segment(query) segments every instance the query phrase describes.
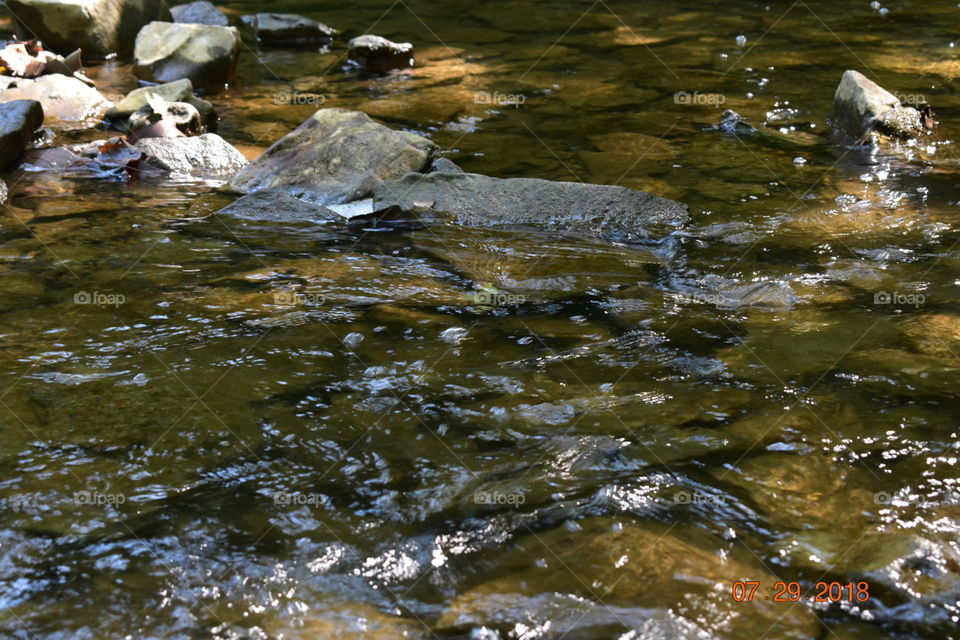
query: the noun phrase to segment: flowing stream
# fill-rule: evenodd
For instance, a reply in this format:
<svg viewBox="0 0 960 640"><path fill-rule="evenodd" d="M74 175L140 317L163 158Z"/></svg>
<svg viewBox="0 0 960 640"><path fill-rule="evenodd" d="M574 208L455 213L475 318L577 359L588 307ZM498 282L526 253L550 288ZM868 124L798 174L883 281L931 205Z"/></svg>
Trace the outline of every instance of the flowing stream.
<svg viewBox="0 0 960 640"><path fill-rule="evenodd" d="M960 120L958 4L951 2L700 1L546 0L280 2L219 3L230 16L265 10L303 13L342 31L331 51L243 48L236 84L213 100L223 118L219 133L252 158L321 107L359 108L388 125L430 137L470 173L624 185L689 203L693 223L657 246L633 247L559 234L437 226L400 230L239 223L210 214L232 201L211 182L150 178L129 182L23 172L6 177L13 197L0 216L0 637L20 640L380 638L713 638L932 639L960 638L960 426L960 279L957 124ZM940 125L929 139L868 151L833 138L827 121L835 88L845 69L857 69L906 100L930 102ZM411 73L363 79L346 66L344 41L368 31L416 45L417 66ZM87 68L103 92L121 94L135 87L129 65L112 62ZM709 129L729 107L760 130L747 138ZM854 585L835 601L817 601L818 582ZM800 584L800 601L777 602L777 582ZM737 602L735 582L760 582L754 602ZM102 130L61 133L59 144L107 137Z"/></svg>

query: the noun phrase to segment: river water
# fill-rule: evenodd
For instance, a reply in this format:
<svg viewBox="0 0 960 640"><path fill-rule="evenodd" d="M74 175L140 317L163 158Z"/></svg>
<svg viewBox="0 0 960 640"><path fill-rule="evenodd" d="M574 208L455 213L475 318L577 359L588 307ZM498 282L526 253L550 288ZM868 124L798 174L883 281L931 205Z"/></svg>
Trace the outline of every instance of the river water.
<svg viewBox="0 0 960 640"><path fill-rule="evenodd" d="M28 173L7 176L13 196L0 219L0 634L5 638L687 638L957 638L960 593L957 372L960 367L960 303L956 120L959 114L956 2L779 2L475 1L318 3L284 0L268 7L312 16L344 32L330 52L244 49L235 86L213 99L224 119L219 133L252 158L323 105L360 109L394 127L429 136L468 172L626 185L689 203L693 223L658 246L631 247L526 230L478 230L444 226L402 231L244 224L208 215L231 201L210 182L151 179L128 182ZM920 143L863 151L832 138L826 118L843 70L857 69L908 101L928 101L941 125ZM418 64L412 74L361 79L345 67L344 40L368 31L415 44ZM112 63L89 69L104 92L121 93L135 86L128 66ZM741 139L708 129L730 107L760 130ZM222 4L231 16L264 9L259 1ZM737 602L737 581L759 582L752 602ZM842 597L816 601L820 582L841 584ZM103 131L61 133L59 142L104 138ZM776 600L795 582L799 602Z"/></svg>

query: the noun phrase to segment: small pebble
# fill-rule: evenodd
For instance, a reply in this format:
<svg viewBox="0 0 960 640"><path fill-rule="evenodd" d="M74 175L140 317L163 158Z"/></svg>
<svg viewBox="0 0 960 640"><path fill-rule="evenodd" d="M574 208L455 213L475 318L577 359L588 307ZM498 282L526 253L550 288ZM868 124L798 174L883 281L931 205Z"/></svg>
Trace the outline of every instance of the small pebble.
<svg viewBox="0 0 960 640"><path fill-rule="evenodd" d="M345 345L351 348L356 346L363 341L365 337L362 333L356 332L351 332L346 335L342 340Z"/></svg>
<svg viewBox="0 0 960 640"><path fill-rule="evenodd" d="M747 41L747 39L745 35L738 35L736 38L736 44L741 47L745 45Z"/></svg>
<svg viewBox="0 0 960 640"><path fill-rule="evenodd" d="M792 162L796 165L802 165L806 164L807 160L805 158L801 157L795 157Z"/></svg>
<svg viewBox="0 0 960 640"><path fill-rule="evenodd" d="M467 336L468 330L461 327L452 327L442 331L439 337L442 341L451 344L457 344Z"/></svg>

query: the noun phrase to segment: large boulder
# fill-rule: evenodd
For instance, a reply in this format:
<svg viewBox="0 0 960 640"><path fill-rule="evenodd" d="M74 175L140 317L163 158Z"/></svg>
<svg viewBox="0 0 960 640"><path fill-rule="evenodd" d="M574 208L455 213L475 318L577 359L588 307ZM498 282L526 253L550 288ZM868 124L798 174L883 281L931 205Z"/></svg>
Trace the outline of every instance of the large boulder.
<svg viewBox="0 0 960 640"><path fill-rule="evenodd" d="M292 14L264 13L241 16L241 22L250 29L258 43L262 45L275 47L316 45L321 46L329 45L337 32L329 26L309 18Z"/></svg>
<svg viewBox="0 0 960 640"><path fill-rule="evenodd" d="M382 181L396 179L408 172L420 172L429 166L438 148L433 142L411 133L396 131L374 121L364 113L341 109L321 109L299 127L278 141L259 157L236 174L229 187L244 194L268 189L281 190L295 197L323 205L347 203L371 196Z"/></svg>
<svg viewBox="0 0 960 640"><path fill-rule="evenodd" d="M65 128L72 128L76 126L88 126L99 122L112 103L96 90L78 79L58 74L42 75L34 80L19 80L17 84L0 92L0 102L15 100L35 100L41 103L45 115L49 124Z"/></svg>
<svg viewBox="0 0 960 640"><path fill-rule="evenodd" d="M148 82L167 83L186 78L191 80L193 86L200 89L220 90L233 79L240 43L240 37L237 28L194 24L181 24L161 22L150 22L137 35L134 53L134 72L137 77Z"/></svg>
<svg viewBox="0 0 960 640"><path fill-rule="evenodd" d="M556 231L568 231L633 241L643 240L667 234L689 219L687 206L646 192L623 187L522 178L504 179L468 173L437 172L424 175L413 173L379 185L374 196L374 210L396 207L412 214L441 217L462 225L482 227L529 225Z"/></svg>
<svg viewBox="0 0 960 640"><path fill-rule="evenodd" d="M155 137L138 140L134 146L142 153L141 160L154 167L174 174L223 176L234 172L246 163L244 156L235 148L217 135L208 133L197 137Z"/></svg>
<svg viewBox="0 0 960 640"><path fill-rule="evenodd" d="M185 4L175 6L170 9L173 21L177 23L190 24L201 24L213 26L229 26L229 21L226 15L214 5L206 0L196 0L196 1Z"/></svg>
<svg viewBox="0 0 960 640"><path fill-rule="evenodd" d="M925 131L920 112L909 106L903 106L897 97L856 71L847 69L843 75L835 93L832 120L833 125L849 135L859 139L876 131L893 137L904 138L914 137Z"/></svg>
<svg viewBox="0 0 960 640"><path fill-rule="evenodd" d="M139 30L149 22L171 20L170 12L164 0L7 0L6 5L10 13L14 16L21 39L38 38L52 51L66 56L79 48L84 55L103 56L116 52L128 54Z"/></svg>
<svg viewBox="0 0 960 640"><path fill-rule="evenodd" d="M303 201L278 191L263 191L243 196L230 205L218 211L219 215L226 215L246 220L265 222L306 222L315 223L319 222L344 221L343 217L328 208Z"/></svg>
<svg viewBox="0 0 960 640"><path fill-rule="evenodd" d="M212 103L194 95L192 83L187 77L170 83L139 88L131 92L106 112L105 117L122 130L130 129L126 124L131 115L149 106L148 96L153 94L168 102L177 102L186 103L196 108L206 129L210 131L215 131L218 120L218 116Z"/></svg>
<svg viewBox="0 0 960 640"><path fill-rule="evenodd" d="M413 47L412 43L396 43L380 36L367 34L353 39L348 44L348 55L351 60L366 71L373 73L383 73L395 69L408 68L414 66Z"/></svg>
<svg viewBox="0 0 960 640"><path fill-rule="evenodd" d="M8 102L0 103L0 170L8 170L17 164L27 145L35 135L35 131L43 125L44 114L40 103L34 100L15 100Z"/></svg>

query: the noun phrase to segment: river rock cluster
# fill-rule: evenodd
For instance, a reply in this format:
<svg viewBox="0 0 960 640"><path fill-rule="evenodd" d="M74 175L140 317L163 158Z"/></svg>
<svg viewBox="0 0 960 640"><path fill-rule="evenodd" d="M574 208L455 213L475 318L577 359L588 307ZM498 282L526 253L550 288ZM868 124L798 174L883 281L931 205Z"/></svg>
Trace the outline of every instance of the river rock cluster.
<svg viewBox="0 0 960 640"><path fill-rule="evenodd" d="M278 13L240 15L236 24L210 1L200 0L169 8L163 0L9 0L8 5L21 36L33 39L9 44L0 82L0 146L3 169L10 170L25 162L34 169L68 171L74 175L132 178L171 174L216 177L241 198L222 213L247 218L336 220L355 213L369 217L383 211L423 220L445 221L468 226L530 225L630 242L657 240L688 221L687 206L641 191L619 187L529 179L504 179L461 172L432 141L412 133L390 129L361 112L334 108L322 109L250 162L217 132L218 116L214 103L198 94L212 96L232 82L244 36L264 47L328 47L340 32L308 17ZM913 137L926 131L925 116L856 71L844 73L834 99L833 124L839 130L863 142L868 136ZM415 65L413 45L366 33L349 41L346 54L359 74L384 74ZM134 73L143 85L114 103L102 95L81 72L79 59L115 55L132 60ZM83 145L53 147L50 134L63 129L98 126L122 135ZM753 135L757 130L729 110L715 129L734 135Z"/></svg>

